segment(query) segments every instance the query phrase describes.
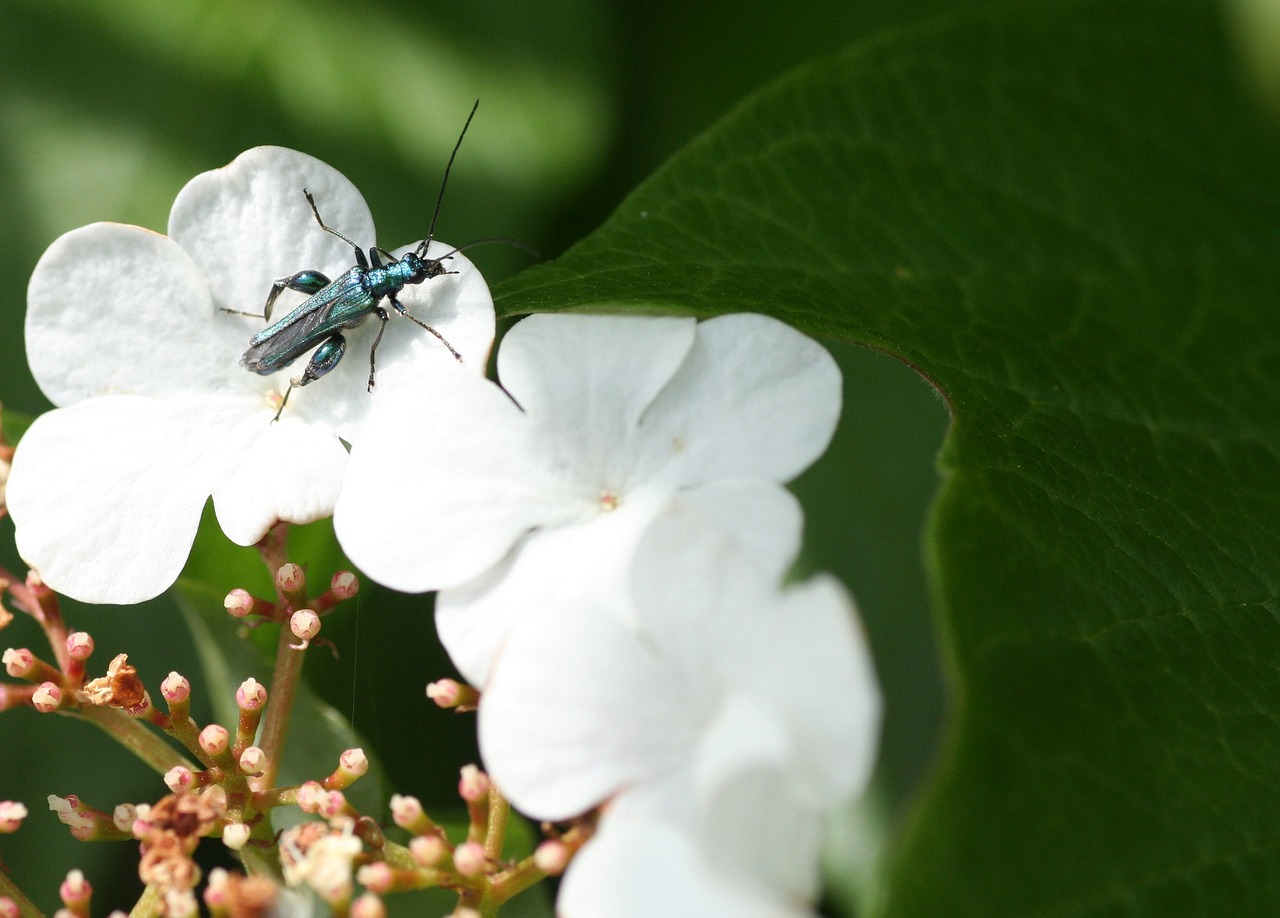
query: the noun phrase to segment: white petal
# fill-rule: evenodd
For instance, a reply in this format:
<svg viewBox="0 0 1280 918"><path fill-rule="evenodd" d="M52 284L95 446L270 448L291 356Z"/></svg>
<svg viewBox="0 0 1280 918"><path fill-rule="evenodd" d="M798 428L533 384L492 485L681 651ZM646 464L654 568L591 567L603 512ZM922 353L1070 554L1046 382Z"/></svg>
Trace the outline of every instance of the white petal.
<svg viewBox="0 0 1280 918"><path fill-rule="evenodd" d="M130 396L112 396L84 401L40 416L25 434L15 456L7 490L8 507L15 521L18 551L54 590L86 602L128 604L155 597L174 582L187 558L203 506L214 484L225 472L227 439L246 415L242 399L168 402Z"/></svg>
<svg viewBox="0 0 1280 918"><path fill-rule="evenodd" d="M95 396L132 394L168 398L250 390L249 376L236 365L240 351L228 326L218 326L203 277L188 255L175 242L145 229L117 224L99 223L74 230L57 239L41 257L29 282L26 333L28 358L40 388L58 406Z"/></svg>
<svg viewBox="0 0 1280 918"><path fill-rule="evenodd" d="M679 767L695 737L696 704L682 704L687 696L629 630L612 616L586 604L527 610L528 625L513 630L482 696L479 717L480 749L491 775L518 809L538 819L565 819L598 804L619 791L635 784L650 784Z"/></svg>
<svg viewBox="0 0 1280 918"><path fill-rule="evenodd" d="M596 836L582 849L570 864L557 898L557 914L567 918L648 918L652 916L696 915L702 918L793 918L812 915L809 910L778 898L747 893L741 883L719 877L706 865L703 852L686 833L656 820L607 814Z"/></svg>
<svg viewBox="0 0 1280 918"><path fill-rule="evenodd" d="M436 623L441 640L456 667L473 685L485 686L491 665L511 628L520 626L531 608L555 608L589 602L602 614L610 614L624 623L632 618L628 603L627 584L635 548L654 516L664 507L669 496L665 491L639 491L628 496L624 503L611 512L598 512L592 519L559 527L551 526L527 534L501 563L465 585L440 591L436 605Z"/></svg>
<svg viewBox="0 0 1280 918"><path fill-rule="evenodd" d="M730 537L740 551L751 559L762 579L768 582L778 583L795 562L801 547L803 531L803 512L799 501L785 488L767 481L744 479L730 479L711 482L681 491L681 500L698 508L720 532Z"/></svg>
<svg viewBox="0 0 1280 918"><path fill-rule="evenodd" d="M696 341L679 369L645 414L640 435L646 452L639 464L649 476L666 477L685 485L726 477L760 477L779 482L788 481L809 466L826 448L834 432L841 406L841 379L837 365L822 346L779 321L753 313L720 316L698 324Z"/></svg>
<svg viewBox="0 0 1280 918"><path fill-rule="evenodd" d="M335 511L335 529L347 556L371 578L393 588L414 593L465 584L502 559L524 532L547 521L558 522L568 513L581 513L581 507L543 465L543 452L536 428L497 386L471 374L445 368L423 376L424 392L408 386L386 396L354 445Z"/></svg>
<svg viewBox="0 0 1280 918"><path fill-rule="evenodd" d="M268 422L265 413L251 420L261 431L240 450L238 466L214 490L213 497L218 520L224 532L235 543L246 546L255 544L279 521L302 524L326 517L332 513L347 460L347 453L335 435L324 429L287 415L275 423Z"/></svg>
<svg viewBox="0 0 1280 918"><path fill-rule="evenodd" d="M547 433L548 442L558 450L556 461L575 469L575 477L594 482L597 488L623 491L634 485L634 432L642 413L676 370L692 345L695 324L692 319L672 318L538 314L523 319L504 338L498 358L499 379L516 400Z"/></svg>
<svg viewBox="0 0 1280 918"><path fill-rule="evenodd" d="M699 746L697 768L698 802L695 834L717 872L798 900L812 899L818 891L820 854L823 828L821 805L833 807L839 800L823 800L812 806L802 805L791 792L796 780L792 773L802 762L804 752L797 748L784 723L749 695L733 694L727 697L713 720L703 732Z"/></svg>
<svg viewBox="0 0 1280 918"><path fill-rule="evenodd" d="M273 281L309 268L334 277L356 263L353 247L320 228L304 196L304 187L312 193L324 222L364 249L376 244L372 216L357 189L341 173L314 157L281 147L265 146L247 150L226 166L197 175L178 194L170 214L169 235L194 257L207 279L215 306L248 312L261 312ZM302 293L286 292L278 302L272 318L280 318L303 298Z"/></svg>

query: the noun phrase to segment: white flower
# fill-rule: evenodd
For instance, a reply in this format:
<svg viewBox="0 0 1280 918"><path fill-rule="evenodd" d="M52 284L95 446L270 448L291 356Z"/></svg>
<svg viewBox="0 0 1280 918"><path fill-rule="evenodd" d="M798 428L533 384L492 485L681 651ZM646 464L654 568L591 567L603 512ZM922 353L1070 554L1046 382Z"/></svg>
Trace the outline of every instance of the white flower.
<svg viewBox="0 0 1280 918"><path fill-rule="evenodd" d="M338 171L303 153L261 146L189 182L174 201L167 237L133 226L99 223L73 231L54 241L31 278L25 340L32 373L57 409L36 420L17 449L6 495L22 556L54 590L91 602L131 603L155 596L173 583L188 555L203 505L211 495L221 527L237 544L252 545L277 521L308 522L330 514L348 458L341 440L353 441L375 401L407 386L423 366L456 367L456 362L432 335L393 314L377 354L377 389L366 393L370 345L380 323L375 317L347 333L348 354L330 375L293 392L278 423L270 423L291 376L298 376L307 358L268 378L238 366L249 340L265 323L223 311L260 312L273 281L312 268L334 278L356 263L352 247L319 228L302 192L309 188L326 223L367 248L375 243L373 221L359 192ZM476 373L484 370L495 327L492 301L483 280L462 256L453 256L449 274L404 289L398 298L410 312L437 328ZM274 305L273 321L303 301L303 294L287 290ZM439 257L449 248L433 242L429 255Z"/></svg>
<svg viewBox="0 0 1280 918"><path fill-rule="evenodd" d="M335 528L347 555L373 579L404 591L438 590L437 626L455 664L472 683L483 684L501 641L527 604L560 592L594 588L602 595L619 596L632 548L648 521L677 493L700 503L779 574L800 527L800 513L780 486L822 454L833 432L840 409L840 375L823 347L770 317L740 313L711 319L560 315L536 315L519 322L504 339L497 362L501 386L461 374L438 374L431 399L389 396L363 432L335 511ZM413 488L387 488L381 477L386 455L413 457Z"/></svg>
<svg viewBox="0 0 1280 918"><path fill-rule="evenodd" d="M834 579L822 576L783 589L696 507L677 502L654 521L637 546L628 594L629 622L618 619L614 604L591 598L524 609L528 625L512 630L479 705L480 744L486 768L514 806L536 819L563 820L607 802L601 833L604 851L591 853L594 839L569 867L565 895L624 895L629 884L639 884L646 862L655 870L676 869L662 884L688 883L691 901L717 901L728 889L768 905L760 912L738 912L726 905L711 914L784 914L816 894L823 817L865 786L875 759L881 698L851 599ZM624 908L596 906L563 909L566 915L630 914Z"/></svg>

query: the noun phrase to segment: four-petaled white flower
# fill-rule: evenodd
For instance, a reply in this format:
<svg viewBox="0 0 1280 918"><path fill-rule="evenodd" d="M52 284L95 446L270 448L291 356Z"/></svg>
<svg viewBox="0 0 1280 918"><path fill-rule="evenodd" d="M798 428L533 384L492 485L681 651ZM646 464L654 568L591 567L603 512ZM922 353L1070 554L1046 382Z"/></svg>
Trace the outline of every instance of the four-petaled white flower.
<svg viewBox="0 0 1280 918"><path fill-rule="evenodd" d="M515 806L536 819L563 820L607 802L600 833L570 865L559 909L566 915L641 914L621 907L655 869L672 902L720 903L698 914L799 914L818 889L818 857L825 815L866 784L873 764L881 705L870 656L851 600L836 580L824 576L780 589L771 572L712 523L700 508L677 500L655 519L637 544L626 590L627 615L618 617L619 604L585 593L574 599L522 608L528 626L511 630L479 705L481 751L490 774Z"/></svg>
<svg viewBox="0 0 1280 918"><path fill-rule="evenodd" d="M352 247L319 228L302 192L309 188L326 223L365 247L376 244L372 218L358 190L336 170L309 156L274 146L249 150L226 167L199 175L180 192L171 211L168 238L137 227L101 223L59 237L41 258L31 279L25 339L32 373L57 409L38 418L22 439L9 476L7 501L16 525L19 552L52 589L89 602L130 603L156 596L174 582L189 553L202 508L211 495L222 530L237 544L253 545L278 521L307 522L330 515L348 461L343 441L353 442L375 402L400 388L412 388L420 368L435 365L461 376L455 360L430 333L393 315L377 354L377 388L367 394L368 350L379 323L375 317L348 334L348 355L328 377L293 393L278 423L270 423L285 389L306 358L272 377L255 376L237 363L262 321L226 313L260 311L273 281L312 268L334 279L356 262ZM446 264L451 273L405 289L398 297L410 312L436 328L461 353L470 372L483 374L494 333L494 312L486 283L465 258L456 255ZM286 290L272 312L275 321L303 300L304 295ZM433 241L428 257L439 257L450 249Z"/></svg>
<svg viewBox="0 0 1280 918"><path fill-rule="evenodd" d="M504 638L530 604L586 588L603 597L620 597L634 545L653 516L676 494L700 504L760 559L777 559L795 539L802 521L794 499L780 486L814 461L827 446L840 413L841 383L836 363L820 345L771 317L738 313L698 323L690 318L536 315L519 322L504 339L496 361L501 385L465 374L434 374L432 399L395 394L384 401L352 449L350 469L335 509L335 531L349 557L375 580L405 591L439 590L436 625L454 663L473 684L483 685ZM415 488L387 489L380 478L386 455L413 456Z"/></svg>

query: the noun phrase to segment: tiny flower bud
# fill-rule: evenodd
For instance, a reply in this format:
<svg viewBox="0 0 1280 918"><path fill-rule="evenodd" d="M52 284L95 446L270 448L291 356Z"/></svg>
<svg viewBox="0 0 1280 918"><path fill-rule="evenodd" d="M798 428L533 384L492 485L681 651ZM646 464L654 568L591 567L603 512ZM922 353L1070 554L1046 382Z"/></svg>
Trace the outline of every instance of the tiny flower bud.
<svg viewBox="0 0 1280 918"><path fill-rule="evenodd" d="M59 891L60 898L69 909L87 903L92 894L92 889L81 870L73 869L68 874L60 886Z"/></svg>
<svg viewBox="0 0 1280 918"><path fill-rule="evenodd" d="M112 818L113 823L120 832L131 833L133 825L138 816L138 809L134 804L118 804L113 811Z"/></svg>
<svg viewBox="0 0 1280 918"><path fill-rule="evenodd" d="M42 713L49 713L57 710L62 705L63 693L59 686L51 682L45 682L36 688L32 695L32 703L36 710Z"/></svg>
<svg viewBox="0 0 1280 918"><path fill-rule="evenodd" d="M375 893L380 893L384 894L392 890L395 878L392 868L384 862L376 862L359 868L356 874L357 881L368 889Z"/></svg>
<svg viewBox="0 0 1280 918"><path fill-rule="evenodd" d="M476 842L465 842L456 848L454 854L454 866L458 873L465 877L472 877L479 876L484 870L487 863L483 846Z"/></svg>
<svg viewBox="0 0 1280 918"><path fill-rule="evenodd" d="M25 674L32 670L35 665L35 657L28 648L10 648L5 650L0 659L4 664L7 674L14 678L23 678Z"/></svg>
<svg viewBox="0 0 1280 918"><path fill-rule="evenodd" d="M75 795L69 795L64 798L53 795L48 795L47 800L49 807L61 822L69 827L74 835L91 831L94 827L95 822L93 818Z"/></svg>
<svg viewBox="0 0 1280 918"><path fill-rule="evenodd" d="M200 731L198 742L201 749L207 756L216 757L225 753L228 747L230 739L229 731L220 725L210 724Z"/></svg>
<svg viewBox="0 0 1280 918"><path fill-rule="evenodd" d="M489 777L474 764L468 764L461 769L461 776L459 784L459 794L466 802L479 802L487 797L491 784Z"/></svg>
<svg viewBox="0 0 1280 918"><path fill-rule="evenodd" d="M315 781L308 781L300 785L296 793L296 804L305 813L317 813L327 793L321 784Z"/></svg>
<svg viewBox="0 0 1280 918"><path fill-rule="evenodd" d="M241 823L234 823L224 826L222 833L223 843L232 850L241 850L250 838L251 829L248 825Z"/></svg>
<svg viewBox="0 0 1280 918"><path fill-rule="evenodd" d="M359 581L355 574L349 571L339 571L332 576L330 588L335 598L341 601L353 598L359 592Z"/></svg>
<svg viewBox="0 0 1280 918"><path fill-rule="evenodd" d="M540 843L534 851L534 865L545 874L553 876L561 874L567 866L569 858L569 848L561 842L556 840L547 840Z"/></svg>
<svg viewBox="0 0 1280 918"><path fill-rule="evenodd" d="M0 802L0 834L11 834L17 831L28 814L27 808L20 802L5 800Z"/></svg>
<svg viewBox="0 0 1280 918"><path fill-rule="evenodd" d="M15 616L8 610L0 605L0 630L2 630L10 624L14 620ZM4 581L0 581L0 593L3 592ZM5 901L13 901L9 900L0 899L0 906Z"/></svg>
<svg viewBox="0 0 1280 918"><path fill-rule="evenodd" d="M204 903L213 910L226 911L229 904L230 873L224 868L216 867L209 871L208 880L203 895ZM224 829L223 839L226 843L226 830Z"/></svg>
<svg viewBox="0 0 1280 918"><path fill-rule="evenodd" d="M331 791L324 791L316 811L318 815L331 819L343 813L347 806L345 795L341 791L333 790Z"/></svg>
<svg viewBox="0 0 1280 918"><path fill-rule="evenodd" d="M252 612L254 605L254 599L248 591L237 588L228 593L224 600L224 606L229 614L234 617L243 618Z"/></svg>
<svg viewBox="0 0 1280 918"><path fill-rule="evenodd" d="M426 868L431 868L440 864L448 854L448 845L444 838L437 834L432 834L416 836L410 840L408 847L412 858L417 865Z"/></svg>
<svg viewBox="0 0 1280 918"><path fill-rule="evenodd" d="M445 678L428 684L426 688L426 695L440 707L446 709L456 709L461 712L473 710L477 707L481 695L475 688L452 679Z"/></svg>
<svg viewBox="0 0 1280 918"><path fill-rule="evenodd" d="M190 681L176 671L170 673L162 682L160 687L162 696L169 704L179 703L189 700L191 688Z"/></svg>
<svg viewBox="0 0 1280 918"><path fill-rule="evenodd" d="M351 918L386 918L387 912L385 905L380 897L370 892L366 892L357 898L352 904L349 914Z"/></svg>
<svg viewBox="0 0 1280 918"><path fill-rule="evenodd" d="M412 831L416 831L414 825L418 820L422 819L425 814L420 801L414 796L395 794L390 798L390 808L393 820L397 826Z"/></svg>
<svg viewBox="0 0 1280 918"><path fill-rule="evenodd" d="M340 755L340 767L346 772L357 778L367 773L369 766L369 762L362 748L347 749Z"/></svg>
<svg viewBox="0 0 1280 918"><path fill-rule="evenodd" d="M8 897L0 896L0 918L20 918L21 914L20 910L16 902L12 899Z"/></svg>
<svg viewBox="0 0 1280 918"><path fill-rule="evenodd" d="M267 697L266 688L254 679L250 677L238 687L236 694L236 701L239 708L243 710L258 710L266 703Z"/></svg>
<svg viewBox="0 0 1280 918"><path fill-rule="evenodd" d="M294 613L290 618L290 628L292 633L301 640L301 644L289 646L293 649L301 650L307 647L309 643L321 631L321 624L319 616L313 611L309 609L303 609Z"/></svg>
<svg viewBox="0 0 1280 918"><path fill-rule="evenodd" d="M175 766L165 773L163 780L172 792L176 793L188 789L194 785L195 777L191 770L183 766Z"/></svg>
<svg viewBox="0 0 1280 918"><path fill-rule="evenodd" d="M275 579L277 587L284 593L297 593L304 589L306 584L305 572L300 566L291 562L287 562L278 569Z"/></svg>
<svg viewBox="0 0 1280 918"><path fill-rule="evenodd" d="M241 770L245 775L257 775L261 773L266 760L265 752L259 747L250 746L241 753L238 763Z"/></svg>
<svg viewBox="0 0 1280 918"><path fill-rule="evenodd" d="M71 659L77 661L84 661L92 655L95 646L93 638L87 632L71 632L66 639L66 649Z"/></svg>

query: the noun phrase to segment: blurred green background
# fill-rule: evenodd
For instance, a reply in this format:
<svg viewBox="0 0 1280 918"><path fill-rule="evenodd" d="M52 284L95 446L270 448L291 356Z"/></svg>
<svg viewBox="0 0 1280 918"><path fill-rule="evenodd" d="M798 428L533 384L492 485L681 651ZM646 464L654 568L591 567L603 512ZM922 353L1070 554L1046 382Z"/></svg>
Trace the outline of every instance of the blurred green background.
<svg viewBox="0 0 1280 918"><path fill-rule="evenodd" d="M164 229L172 198L188 179L257 144L280 144L309 152L342 170L366 194L386 248L424 234L445 161L473 99L482 103L451 178L437 233L453 243L494 234L517 238L551 258L594 228L643 177L743 97L791 68L880 31L958 7L955 0L824 0L790 8L761 0L613 3L567 0L429 6L402 2L110 0L6 0L0 7L0 218L7 242L0 250L0 398L6 409L31 416L49 408L27 371L21 342L26 280L43 249L61 232L101 219ZM916 374L888 356L831 341L846 374L846 411L832 451L795 485L808 512L805 567L833 569L858 596L889 702L874 809L892 830L925 774L941 728L944 702L929 620L920 548L921 524L936 483L932 459L947 424L944 406ZM382 756L394 790L451 807L458 766L471 759L471 720L436 711L421 695L424 683L449 671L430 626L428 598L392 595L369 586L350 610L325 624L341 655L312 654L310 680ZM136 849L75 844L44 806L45 795L75 793L99 808L161 796L161 783L85 725L24 710L0 715L0 799L22 799L33 813L19 835L0 838L0 859L42 909L55 910L57 883L69 868L82 867L100 892L96 911L129 906L136 891ZM66 607L72 625L95 635L99 670L116 653L127 652L153 690L171 669L196 674L195 651L171 599L134 609ZM242 585L266 589L253 551L230 548L212 532L195 575L223 592ZM495 286L530 259L494 246L473 255ZM310 558L316 583L339 564L320 525L295 557ZM0 645L41 647L36 630L20 619L0 639ZM7 519L0 523L0 564L20 572ZM846 852L870 840L842 833Z"/></svg>

